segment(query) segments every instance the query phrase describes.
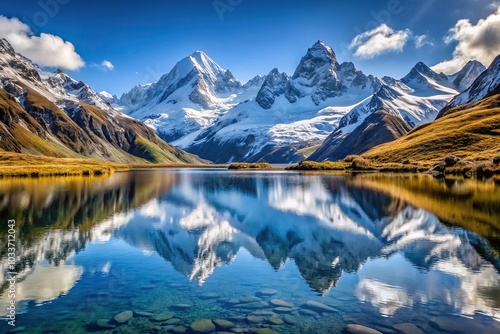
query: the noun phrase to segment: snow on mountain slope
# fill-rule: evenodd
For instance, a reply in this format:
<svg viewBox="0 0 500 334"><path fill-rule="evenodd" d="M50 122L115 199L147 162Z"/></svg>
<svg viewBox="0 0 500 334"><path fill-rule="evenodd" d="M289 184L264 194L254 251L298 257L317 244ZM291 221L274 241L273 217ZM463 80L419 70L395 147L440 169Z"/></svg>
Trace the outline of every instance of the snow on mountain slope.
<svg viewBox="0 0 500 334"><path fill-rule="evenodd" d="M8 90L21 92L23 89L19 84L24 85L37 92L62 109L72 108L79 102L83 102L97 107L106 111L111 116L115 116L119 114L113 108L85 83L75 80L69 76L60 69L52 73L42 70L39 66L23 56L15 52L8 42L4 39L0 39L0 87L5 88L9 92Z"/></svg>
<svg viewBox="0 0 500 334"><path fill-rule="evenodd" d="M369 117L378 111L383 110L391 115L396 116L413 128L419 125L433 121L448 102L459 93L459 89L465 86L481 73L484 67L480 62L468 62L462 70L452 76L448 76L442 73L438 74L421 62L417 63L405 77L399 80L388 77L383 77L381 87L372 97L365 100L353 109L340 120L339 129L334 133L311 155L311 159L320 160L336 160L344 158L351 151L360 154L381 142L377 140L370 146L364 141L362 147L346 147L344 140L348 138L351 133L359 132L359 129ZM370 125L372 133L374 127L386 127L384 123Z"/></svg>
<svg viewBox="0 0 500 334"><path fill-rule="evenodd" d="M495 58L495 59L486 71L485 71L479 76L477 78L469 88L459 95L452 100L446 107L449 108L464 104L478 101L493 94L500 93L500 55Z"/></svg>
<svg viewBox="0 0 500 334"><path fill-rule="evenodd" d="M271 162L295 162L303 159L304 155L298 152L302 149L319 144L330 133L335 130L341 117L378 90L381 84L380 80L372 76L367 76L357 70L352 63L339 64L332 49L321 42L317 42L310 48L302 59L292 77L274 68L266 77L255 99L235 106L210 127L192 136L173 142L187 150L208 158L216 162L265 160Z"/></svg>
<svg viewBox="0 0 500 334"><path fill-rule="evenodd" d="M230 71L222 68L201 51L197 51L191 55L179 61L169 73L161 77L159 81L149 85L137 86L128 93L123 95L119 101L125 106L124 111L133 117L141 120L154 129L165 141L173 141L212 125L220 116L232 107L241 102L254 96L261 78L257 78L243 86L234 77Z"/></svg>

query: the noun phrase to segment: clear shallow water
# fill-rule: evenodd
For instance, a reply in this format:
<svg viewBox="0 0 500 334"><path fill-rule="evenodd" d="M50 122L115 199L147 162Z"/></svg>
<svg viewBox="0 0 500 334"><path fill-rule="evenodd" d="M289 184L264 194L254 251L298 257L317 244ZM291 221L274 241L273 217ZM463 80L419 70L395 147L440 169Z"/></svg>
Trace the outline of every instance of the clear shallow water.
<svg viewBox="0 0 500 334"><path fill-rule="evenodd" d="M187 169L120 172L108 178L74 178L0 181L1 240L7 240L6 220L15 218L17 229L16 328L28 333L155 333L181 329L200 319L226 319L234 324L225 331L234 332L267 328L279 333L340 333L347 324L360 324L387 333L401 333L410 329L430 333L498 333L500 329L500 262L498 257L500 188L492 184L433 179L420 176L387 177L374 175L346 177L332 175L267 172L253 173ZM0 298L0 314L4 317L9 300L6 281L8 268L5 242L1 245L2 291ZM125 324L109 329L98 327L126 309L134 312L134 317ZM0 332L12 329L5 321L0 321Z"/></svg>

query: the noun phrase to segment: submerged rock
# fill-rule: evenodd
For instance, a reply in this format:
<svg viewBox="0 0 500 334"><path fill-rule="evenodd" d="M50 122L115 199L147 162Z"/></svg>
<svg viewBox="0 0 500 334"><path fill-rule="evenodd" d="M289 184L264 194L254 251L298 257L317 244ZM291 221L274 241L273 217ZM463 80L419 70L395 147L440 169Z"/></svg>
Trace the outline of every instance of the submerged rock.
<svg viewBox="0 0 500 334"><path fill-rule="evenodd" d="M142 317L150 317L154 316L154 313L150 312L140 311L135 311L134 314Z"/></svg>
<svg viewBox="0 0 500 334"><path fill-rule="evenodd" d="M289 313L293 311L293 309L292 308L284 307L277 307L272 310L279 313Z"/></svg>
<svg viewBox="0 0 500 334"><path fill-rule="evenodd" d="M293 308L295 304L288 302L278 299L273 299L269 302L273 305L279 307Z"/></svg>
<svg viewBox="0 0 500 334"><path fill-rule="evenodd" d="M452 316L448 317L434 317L430 319L431 326L442 331L448 332L467 333L480 333L484 334L489 333L496 333L496 331L490 330L484 326L478 323L472 321L468 319L456 316Z"/></svg>
<svg viewBox="0 0 500 334"><path fill-rule="evenodd" d="M254 296L247 296L239 298L240 302L245 303L255 302L262 301L262 299L258 297Z"/></svg>
<svg viewBox="0 0 500 334"><path fill-rule="evenodd" d="M278 334L277 332L268 328L253 328L255 329L250 329L250 332L254 334Z"/></svg>
<svg viewBox="0 0 500 334"><path fill-rule="evenodd" d="M192 307L192 305L188 304L181 303L179 304L175 304L171 306L172 309L183 310L184 310L188 309Z"/></svg>
<svg viewBox="0 0 500 334"><path fill-rule="evenodd" d="M257 294L262 295L273 295L277 293L278 293L278 291L273 289L268 288L264 288L264 289L258 291Z"/></svg>
<svg viewBox="0 0 500 334"><path fill-rule="evenodd" d="M124 311L114 316L113 320L117 323L119 324L123 324L128 322L133 316L133 312L129 310L125 311Z"/></svg>
<svg viewBox="0 0 500 334"><path fill-rule="evenodd" d="M262 317L251 315L246 317L247 322L253 324L260 323L264 321L264 318Z"/></svg>
<svg viewBox="0 0 500 334"><path fill-rule="evenodd" d="M290 325L294 325L298 322L297 321L293 316L289 315L284 315L283 318L284 322Z"/></svg>
<svg viewBox="0 0 500 334"><path fill-rule="evenodd" d="M344 328L343 333L350 334L382 334L380 331L367 327L360 325L353 324L349 324Z"/></svg>
<svg viewBox="0 0 500 334"><path fill-rule="evenodd" d="M285 322L282 319L277 316L273 316L268 319L268 322L272 324L273 325L281 325Z"/></svg>
<svg viewBox="0 0 500 334"><path fill-rule="evenodd" d="M172 332L176 334L182 334L187 332L187 328L183 326L176 326L169 330Z"/></svg>
<svg viewBox="0 0 500 334"><path fill-rule="evenodd" d="M221 319L214 319L213 322L217 328L218 329L228 329L234 327L235 325L233 322Z"/></svg>
<svg viewBox="0 0 500 334"><path fill-rule="evenodd" d="M180 321L181 323L181 320L177 318L170 318L172 319L167 319L169 320L165 321L165 324L170 325L174 325L179 323Z"/></svg>
<svg viewBox="0 0 500 334"><path fill-rule="evenodd" d="M175 315L175 313L173 312L167 311L162 313L161 313L151 318L152 321L160 322L165 321L169 319L174 317Z"/></svg>
<svg viewBox="0 0 500 334"><path fill-rule="evenodd" d="M209 319L201 319L195 321L191 323L190 327L191 331L198 334L209 333L215 330L215 326L211 320Z"/></svg>
<svg viewBox="0 0 500 334"><path fill-rule="evenodd" d="M415 325L411 323L400 323L402 324L397 324L393 326L396 329L406 334L423 334L424 332L419 328Z"/></svg>
<svg viewBox="0 0 500 334"><path fill-rule="evenodd" d="M333 312L331 313L337 312L337 310L333 308L322 303L310 300L308 301L302 305L302 307L308 309L318 312Z"/></svg>
<svg viewBox="0 0 500 334"><path fill-rule="evenodd" d="M109 320L105 319L98 319L95 324L100 328L105 329L113 329L117 327L115 325L110 323Z"/></svg>
<svg viewBox="0 0 500 334"><path fill-rule="evenodd" d="M260 301L256 302L252 302L250 303L238 304L234 305L234 307L246 309L256 309L268 307L270 305L266 302Z"/></svg>

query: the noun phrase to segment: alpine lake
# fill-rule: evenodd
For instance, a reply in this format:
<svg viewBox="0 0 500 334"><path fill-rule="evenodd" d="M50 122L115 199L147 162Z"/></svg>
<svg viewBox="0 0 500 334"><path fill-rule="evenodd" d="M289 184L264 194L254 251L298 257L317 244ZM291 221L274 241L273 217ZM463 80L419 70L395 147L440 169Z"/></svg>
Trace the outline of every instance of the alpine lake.
<svg viewBox="0 0 500 334"><path fill-rule="evenodd" d="M344 175L280 171L252 172L209 169L158 169L118 172L108 177L9 179L0 180L1 258L0 333L244 333L500 333L500 185L495 182L459 179L437 179L427 175L395 175L373 174ZM9 259L9 235L15 236L15 264ZM15 328L9 310L13 303L15 307Z"/></svg>

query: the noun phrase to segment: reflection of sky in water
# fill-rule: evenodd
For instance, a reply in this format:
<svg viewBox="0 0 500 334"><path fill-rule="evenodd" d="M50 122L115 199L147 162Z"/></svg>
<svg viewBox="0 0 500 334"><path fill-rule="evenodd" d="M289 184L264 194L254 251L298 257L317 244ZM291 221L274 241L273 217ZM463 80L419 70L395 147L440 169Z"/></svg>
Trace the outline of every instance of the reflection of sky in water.
<svg viewBox="0 0 500 334"><path fill-rule="evenodd" d="M132 272L194 282L196 286L219 284L230 293L232 285L243 280L292 286L306 294L312 289L326 296L338 290L354 295L359 301L372 305L384 316L392 316L400 309L433 302L445 303L456 312L470 316L478 312L500 319L499 301L493 297L500 289L500 276L494 266L480 256L471 243L477 246L479 238L472 233L444 226L434 215L407 205L395 205L394 200L375 193L374 200L357 196L369 190L349 187L339 178L314 176L302 177L297 175L267 174L251 177L246 174L238 178L225 179L229 173L208 174L182 171L173 186L166 191L152 196L135 210L119 212L92 227L87 233L82 250L80 237L71 232L48 230L35 243L20 249L36 259L34 267L23 272L23 280L18 283L18 300L40 303L51 301L82 285L87 286L98 276L112 275L114 269L127 268ZM46 262L47 254L67 253L72 241L80 252L65 258L56 267ZM4 293L0 300L2 310L8 301Z"/></svg>

